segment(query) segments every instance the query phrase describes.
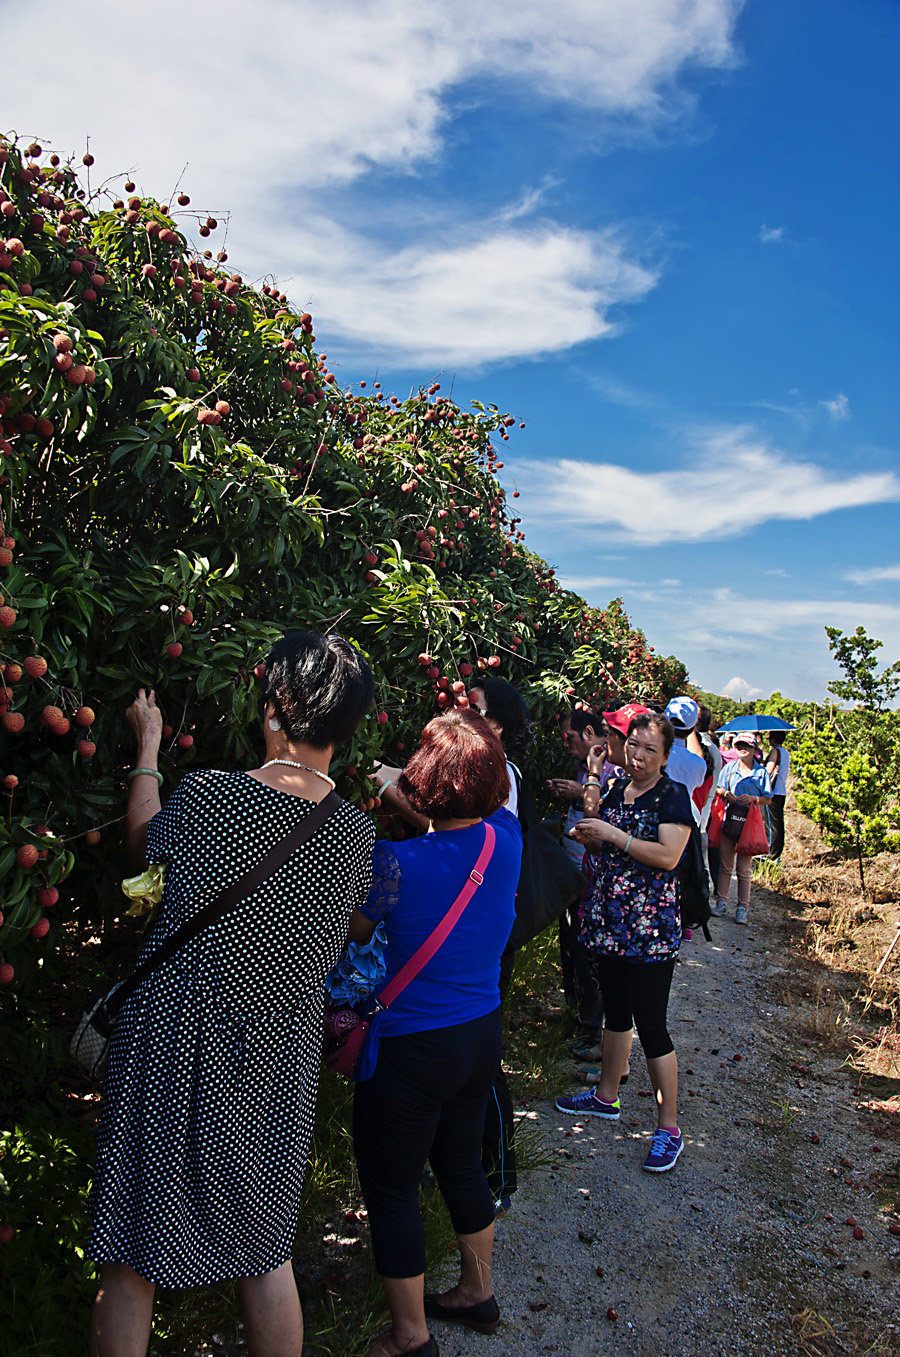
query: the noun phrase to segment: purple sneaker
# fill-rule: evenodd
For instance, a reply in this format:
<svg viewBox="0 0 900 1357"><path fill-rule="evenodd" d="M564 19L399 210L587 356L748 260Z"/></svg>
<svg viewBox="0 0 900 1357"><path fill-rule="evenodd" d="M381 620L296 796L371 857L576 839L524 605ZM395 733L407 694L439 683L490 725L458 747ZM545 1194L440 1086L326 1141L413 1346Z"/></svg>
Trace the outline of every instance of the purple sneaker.
<svg viewBox="0 0 900 1357"><path fill-rule="evenodd" d="M582 1116L591 1115L610 1120L618 1120L620 1116L620 1099L612 1103L599 1099L591 1089L587 1089L570 1096L564 1096L556 1099L555 1106L558 1110L573 1115Z"/></svg>
<svg viewBox="0 0 900 1357"><path fill-rule="evenodd" d="M674 1134L664 1129L658 1129L654 1134L650 1151L642 1167L646 1171L658 1173L667 1171L673 1168L684 1147L682 1134Z"/></svg>

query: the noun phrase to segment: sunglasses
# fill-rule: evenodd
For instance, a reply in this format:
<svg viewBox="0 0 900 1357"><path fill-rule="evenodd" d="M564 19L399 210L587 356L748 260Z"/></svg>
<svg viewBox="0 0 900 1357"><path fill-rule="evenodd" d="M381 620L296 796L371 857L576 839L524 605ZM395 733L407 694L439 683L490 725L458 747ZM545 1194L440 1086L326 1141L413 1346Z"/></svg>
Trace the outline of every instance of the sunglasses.
<svg viewBox="0 0 900 1357"><path fill-rule="evenodd" d="M758 746L752 743L744 741L737 741L733 744L735 749L744 750L755 750Z"/></svg>

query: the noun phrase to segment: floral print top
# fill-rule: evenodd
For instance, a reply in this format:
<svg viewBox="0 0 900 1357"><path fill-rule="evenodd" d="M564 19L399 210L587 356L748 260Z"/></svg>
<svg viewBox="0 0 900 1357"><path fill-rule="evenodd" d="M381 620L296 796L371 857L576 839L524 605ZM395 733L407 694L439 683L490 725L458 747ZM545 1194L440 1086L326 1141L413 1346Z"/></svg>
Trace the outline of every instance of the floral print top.
<svg viewBox="0 0 900 1357"><path fill-rule="evenodd" d="M592 952L636 962L664 961L676 956L681 942L681 927L675 868L669 872L651 868L606 843L595 857L596 870L583 914L581 939ZM600 806L599 817L639 839L657 842L659 825L669 822L689 826L693 823L689 792L683 784L673 781L664 772L657 783L630 805L623 800L629 778L614 780Z"/></svg>

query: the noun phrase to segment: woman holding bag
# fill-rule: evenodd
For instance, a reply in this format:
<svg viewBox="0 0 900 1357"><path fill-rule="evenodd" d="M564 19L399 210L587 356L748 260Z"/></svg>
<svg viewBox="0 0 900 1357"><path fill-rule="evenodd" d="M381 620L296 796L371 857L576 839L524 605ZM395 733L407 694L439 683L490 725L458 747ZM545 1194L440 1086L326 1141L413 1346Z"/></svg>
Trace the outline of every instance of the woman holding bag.
<svg viewBox="0 0 900 1357"><path fill-rule="evenodd" d="M454 909L471 879L478 886L438 947L399 992L395 984L389 1008L377 1011L359 1061L354 1101L354 1145L361 1186L368 1211L375 1262L390 1305L393 1326L369 1347L369 1357L435 1357L437 1349L425 1316L492 1333L500 1319L490 1280L495 1207L480 1157L485 1110L500 1058L501 1030L499 985L500 959L513 922L523 836L517 819L504 808L510 787L502 745L480 715L468 709L432 719L397 785L406 802L430 822L432 833L399 843L379 842L375 850L372 888L366 902L352 914L350 940L365 943L383 920L388 938L385 992ZM459 1240L461 1271L459 1283L441 1296L424 1296L425 1243L416 1195L426 1162L431 1164ZM487 848L490 860L475 871Z"/></svg>
<svg viewBox="0 0 900 1357"><path fill-rule="evenodd" d="M768 805L773 793L768 771L755 761L761 744L754 732L741 732L735 736L733 747L739 757L723 765L718 778L717 795L726 803L719 842L720 866L717 887L717 897L712 913L719 918L726 915L732 875L736 866L738 885L738 901L735 917L736 924L746 925L748 921L753 856L768 850L754 844L752 852L742 851L742 837L745 833L750 808Z"/></svg>

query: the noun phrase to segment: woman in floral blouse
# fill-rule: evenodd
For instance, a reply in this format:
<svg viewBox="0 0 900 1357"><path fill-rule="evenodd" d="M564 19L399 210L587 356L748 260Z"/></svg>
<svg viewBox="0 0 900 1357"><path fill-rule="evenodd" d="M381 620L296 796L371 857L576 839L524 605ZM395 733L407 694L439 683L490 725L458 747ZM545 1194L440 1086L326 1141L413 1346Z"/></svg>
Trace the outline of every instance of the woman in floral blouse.
<svg viewBox="0 0 900 1357"><path fill-rule="evenodd" d="M675 871L689 839L692 814L687 788L666 776L665 766L675 733L668 720L651 712L637 716L630 722L626 744L626 778L616 779L601 798L600 776L603 754L599 748L589 753L583 818L570 834L598 859L593 889L585 909L582 939L593 952L605 1008L602 1078L592 1090L556 1100L559 1111L616 1120L620 1117L619 1085L628 1061L635 1023L645 1054L658 1108L658 1125L644 1169L660 1173L673 1167L684 1145L677 1123L677 1060L666 1022L668 998L682 933Z"/></svg>

